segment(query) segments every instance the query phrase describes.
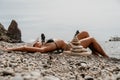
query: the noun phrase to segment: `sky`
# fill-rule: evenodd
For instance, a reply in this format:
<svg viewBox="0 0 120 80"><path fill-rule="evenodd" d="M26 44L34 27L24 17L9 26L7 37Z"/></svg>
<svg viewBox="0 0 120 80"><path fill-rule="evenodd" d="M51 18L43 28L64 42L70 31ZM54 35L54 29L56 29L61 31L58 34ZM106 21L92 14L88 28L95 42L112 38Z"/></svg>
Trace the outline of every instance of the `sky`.
<svg viewBox="0 0 120 80"><path fill-rule="evenodd" d="M51 29L68 29L68 30L73 31L71 30L75 31L77 29L90 31L89 32L98 39L104 38L103 39L105 40L106 37L108 40L108 37L116 35L120 36L120 0L28 0L0 0L0 22L6 27L7 27L12 19L13 19L17 20L21 27L21 29L26 29L26 31L24 30L23 34L25 34L24 37L27 36L31 37L26 32L29 26L29 29L34 27L30 27L31 26L43 26L42 29L46 28L49 25L51 28ZM35 30L37 36L39 33L36 32L37 30L36 28ZM64 35L59 35L62 37L64 37ZM56 28L55 28L56 25L58 27ZM64 33L66 30L63 30ZM33 31L28 30L31 32ZM73 34L74 32L70 33ZM34 24L32 23L33 21L34 23ZM72 28L70 29L67 28ZM35 34L34 32L33 34ZM49 34L51 34L50 32Z"/></svg>

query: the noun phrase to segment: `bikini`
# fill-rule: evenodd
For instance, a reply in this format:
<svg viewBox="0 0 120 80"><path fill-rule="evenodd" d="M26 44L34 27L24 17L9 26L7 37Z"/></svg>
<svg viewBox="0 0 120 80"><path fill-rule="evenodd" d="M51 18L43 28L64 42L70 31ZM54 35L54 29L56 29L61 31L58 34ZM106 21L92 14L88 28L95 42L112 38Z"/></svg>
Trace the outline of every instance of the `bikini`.
<svg viewBox="0 0 120 80"><path fill-rule="evenodd" d="M57 53L59 53L63 52L63 49L59 48L57 44L54 39L49 39L45 42L48 43L52 43L53 42L54 43L56 47Z"/></svg>

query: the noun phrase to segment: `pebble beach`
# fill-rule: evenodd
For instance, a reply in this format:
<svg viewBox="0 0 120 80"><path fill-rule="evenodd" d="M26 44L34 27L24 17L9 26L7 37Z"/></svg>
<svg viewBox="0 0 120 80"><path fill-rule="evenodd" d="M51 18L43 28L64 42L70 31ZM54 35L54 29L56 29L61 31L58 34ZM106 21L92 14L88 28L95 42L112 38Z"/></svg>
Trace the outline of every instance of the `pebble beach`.
<svg viewBox="0 0 120 80"><path fill-rule="evenodd" d="M120 37L120 0L28 0L0 0L0 56L0 80L120 80L120 39L114 40L109 40L113 37ZM13 51L8 52L3 50L3 48L10 47L10 48L14 47L27 46L32 46L34 39L41 37L41 33L45 33L45 39L61 39L66 42L70 42L73 38L76 30L79 30L80 32L85 31L89 32L90 36L95 38L101 46L106 53L110 58L106 58L100 57L94 55L84 56L81 54L76 56L70 55L63 53L58 53L54 51L53 52L45 53L36 52L34 53L29 52ZM68 52L72 53L84 53L81 50L84 49L85 54L89 48L85 49L81 46L75 46Z"/></svg>
<svg viewBox="0 0 120 80"><path fill-rule="evenodd" d="M1 50L0 51L0 80L120 80L120 58L116 58L112 57L108 59L102 58L103 57L98 57L91 55L87 57L81 56L71 56L51 53L46 53L42 54L38 52L34 53L24 52L14 51L8 52ZM27 45L33 45L29 43L9 43L1 41L0 44L3 47L15 47Z"/></svg>

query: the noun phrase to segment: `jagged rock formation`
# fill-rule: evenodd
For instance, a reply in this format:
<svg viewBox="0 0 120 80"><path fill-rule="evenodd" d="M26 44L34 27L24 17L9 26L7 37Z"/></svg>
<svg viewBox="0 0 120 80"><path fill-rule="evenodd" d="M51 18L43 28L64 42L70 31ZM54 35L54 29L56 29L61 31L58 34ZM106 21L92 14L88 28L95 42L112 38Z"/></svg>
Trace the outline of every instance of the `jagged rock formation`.
<svg viewBox="0 0 120 80"><path fill-rule="evenodd" d="M22 42L21 37L21 31L18 27L18 25L16 21L14 20L13 19L9 27L8 26L8 30L7 31L1 23L0 24L0 41L3 41L13 43L18 43Z"/></svg>
<svg viewBox="0 0 120 80"><path fill-rule="evenodd" d="M7 35L12 39L14 39L19 42L21 41L21 31L18 27L18 25L16 21L14 20L13 19L9 27L8 28Z"/></svg>

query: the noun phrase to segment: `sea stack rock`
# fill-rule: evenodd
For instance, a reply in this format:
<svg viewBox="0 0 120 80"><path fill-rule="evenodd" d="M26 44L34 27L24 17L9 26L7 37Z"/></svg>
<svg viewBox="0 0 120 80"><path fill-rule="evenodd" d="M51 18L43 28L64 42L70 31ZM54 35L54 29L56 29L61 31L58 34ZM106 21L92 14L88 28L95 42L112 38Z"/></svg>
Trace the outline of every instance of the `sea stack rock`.
<svg viewBox="0 0 120 80"><path fill-rule="evenodd" d="M18 25L16 21L14 20L12 20L12 21L8 28L7 34L12 40L12 42L21 42L21 31L18 27Z"/></svg>
<svg viewBox="0 0 120 80"><path fill-rule="evenodd" d="M0 24L0 36L4 35L8 32L7 31L1 23Z"/></svg>
<svg viewBox="0 0 120 80"><path fill-rule="evenodd" d="M7 33L7 31L1 23L0 24L0 41L5 41L7 42L11 39L6 35Z"/></svg>
<svg viewBox="0 0 120 80"><path fill-rule="evenodd" d="M18 25L16 21L14 20L13 19L9 27L8 26L8 30L7 31L1 23L0 24L0 41L3 41L13 43L18 43L22 42L21 37L21 31L18 27Z"/></svg>

